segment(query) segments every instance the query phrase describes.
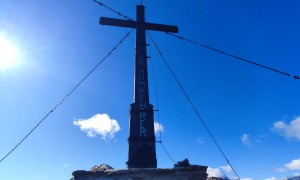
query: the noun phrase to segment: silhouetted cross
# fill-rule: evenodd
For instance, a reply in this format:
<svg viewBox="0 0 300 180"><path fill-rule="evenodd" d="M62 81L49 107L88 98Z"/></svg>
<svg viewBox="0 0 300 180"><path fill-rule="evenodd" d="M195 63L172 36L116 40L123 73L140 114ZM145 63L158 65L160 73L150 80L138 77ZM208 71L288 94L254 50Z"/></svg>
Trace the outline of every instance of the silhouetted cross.
<svg viewBox="0 0 300 180"><path fill-rule="evenodd" d="M134 89L134 102L130 106L130 114L129 139L128 137L129 147L128 160L127 164L128 168L156 168L157 166L155 143L154 123L153 112L153 106L149 102L148 80L147 63L146 44L146 40L145 31L149 30L178 33L178 28L175 26L165 25L145 22L145 13L143 5L137 5L137 15L136 13L137 21L129 20L124 20L111 18L101 17L100 20L100 24L107 25L131 28L136 28L135 62Z"/></svg>

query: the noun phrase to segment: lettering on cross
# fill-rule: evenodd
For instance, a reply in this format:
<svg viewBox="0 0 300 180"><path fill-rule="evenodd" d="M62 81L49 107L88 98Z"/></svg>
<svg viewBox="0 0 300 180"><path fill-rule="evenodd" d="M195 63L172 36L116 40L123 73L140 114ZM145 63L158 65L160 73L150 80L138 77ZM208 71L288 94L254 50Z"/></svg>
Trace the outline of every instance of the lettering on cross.
<svg viewBox="0 0 300 180"><path fill-rule="evenodd" d="M140 128L140 137L147 137L147 128L145 125L145 124L147 120L147 115L146 111L147 107L146 88L146 72L145 68L147 67L146 64L147 58L143 56L139 56L138 59L138 94L140 106Z"/></svg>
<svg viewBox="0 0 300 180"><path fill-rule="evenodd" d="M147 128L145 126L145 124L144 124L147 119L147 113L145 112L140 112L140 136L143 137L147 137Z"/></svg>

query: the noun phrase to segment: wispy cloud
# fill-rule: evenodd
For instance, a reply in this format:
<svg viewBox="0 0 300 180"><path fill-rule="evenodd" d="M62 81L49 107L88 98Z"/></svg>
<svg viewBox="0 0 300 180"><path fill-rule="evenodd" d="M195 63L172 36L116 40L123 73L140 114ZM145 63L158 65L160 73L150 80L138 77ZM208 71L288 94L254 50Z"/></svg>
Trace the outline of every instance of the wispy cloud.
<svg viewBox="0 0 300 180"><path fill-rule="evenodd" d="M286 138L294 138L298 140L300 140L300 116L298 116L289 123L287 123L283 121L278 121L273 124L272 130L273 130L282 136Z"/></svg>
<svg viewBox="0 0 300 180"><path fill-rule="evenodd" d="M268 137L268 135L258 135L253 137L249 134L248 133L244 133L241 137L241 139L242 143L248 146L255 146L253 145L263 144L264 142Z"/></svg>
<svg viewBox="0 0 300 180"><path fill-rule="evenodd" d="M101 136L104 140L108 138L108 139L112 139L116 133L120 130L120 127L117 121L113 119L112 119L106 114L97 114L88 119L78 119L74 121L73 122L74 125L79 126L82 131L86 132L88 137L95 137L97 134Z"/></svg>
<svg viewBox="0 0 300 180"><path fill-rule="evenodd" d="M251 140L250 139L250 135L248 134L243 134L241 138L242 143L248 146L251 146L252 144Z"/></svg>
<svg viewBox="0 0 300 180"><path fill-rule="evenodd" d="M300 173L295 173L294 176L300 176Z"/></svg>
<svg viewBox="0 0 300 180"><path fill-rule="evenodd" d="M157 122L154 122L154 126L155 134L157 134L161 132L162 134L164 131L164 126L161 124Z"/></svg>
<svg viewBox="0 0 300 180"><path fill-rule="evenodd" d="M288 171L284 168L282 167L280 168L276 168L275 171L280 172L284 172Z"/></svg>
<svg viewBox="0 0 300 180"><path fill-rule="evenodd" d="M198 138L197 139L198 144L203 144L204 142L204 138L200 138L202 137Z"/></svg>

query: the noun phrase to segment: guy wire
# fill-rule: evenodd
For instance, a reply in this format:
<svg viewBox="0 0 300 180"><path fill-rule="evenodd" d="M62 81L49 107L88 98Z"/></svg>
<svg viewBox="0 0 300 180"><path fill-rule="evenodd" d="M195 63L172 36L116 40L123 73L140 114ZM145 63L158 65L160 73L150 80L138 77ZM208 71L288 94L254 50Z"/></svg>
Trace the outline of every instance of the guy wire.
<svg viewBox="0 0 300 180"><path fill-rule="evenodd" d="M76 89L92 74L104 61L105 60L114 52L117 48L130 34L133 30L132 28L117 44L94 68L73 88L58 104L43 117L29 133L27 133L25 137L5 155L0 161L0 163L10 155L15 149L19 147L21 143L25 141L42 122L47 119L50 115L51 114L67 99L71 94L73 94Z"/></svg>
<svg viewBox="0 0 300 180"><path fill-rule="evenodd" d="M154 66L152 62L152 60L150 61L152 72L153 78L154 80L154 84L156 100L156 110L154 111L157 111L157 118L159 130L159 141L155 141L160 144L161 144L162 147L165 152L169 158L173 163L177 163L171 156L163 144L162 138L162 134L161 125L162 127L160 120L159 103L158 96L157 83L155 73ZM150 49L150 57L151 55L151 47Z"/></svg>
<svg viewBox="0 0 300 180"><path fill-rule="evenodd" d="M182 40L192 43L197 45L214 51L231 57L236 59L239 60L252 64L265 69L270 70L277 73L291 77L294 79L300 80L300 77L298 76L287 73L273 68L260 64L246 59L232 54L226 52L209 46L201 44L195 41L187 39L183 37L167 32L166 33L179 39Z"/></svg>
<svg viewBox="0 0 300 180"><path fill-rule="evenodd" d="M186 98L196 114L198 118L202 123L209 134L210 136L213 140L215 144L216 145L223 156L228 164L232 169L236 176L237 176L239 180L240 178L232 165L228 159L224 152L221 148L219 144L214 137L207 125L203 118L201 117L196 108L192 102L190 98L185 90L178 79L174 72L171 68L167 61L166 60L162 53L158 47L156 43L148 31L147 32L149 36L156 48L158 52L168 68L172 75L175 80Z"/></svg>

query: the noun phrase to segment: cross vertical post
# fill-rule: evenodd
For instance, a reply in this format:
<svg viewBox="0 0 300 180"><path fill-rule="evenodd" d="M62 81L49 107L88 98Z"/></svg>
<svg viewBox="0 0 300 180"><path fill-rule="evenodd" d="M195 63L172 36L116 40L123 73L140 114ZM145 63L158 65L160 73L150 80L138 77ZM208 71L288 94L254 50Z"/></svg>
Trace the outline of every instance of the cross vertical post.
<svg viewBox="0 0 300 180"><path fill-rule="evenodd" d="M155 145L154 118L153 105L150 104L149 100L148 77L146 42L145 30L151 30L177 33L179 29L175 26L172 26L145 22L145 11L143 5L137 5L136 21L130 20L121 20L119 19L100 17L100 24L105 25L117 26L131 28L136 28L136 32L134 74L134 102L130 106L129 131L129 136L128 140L129 146L127 166L129 168L157 168L156 149Z"/></svg>

